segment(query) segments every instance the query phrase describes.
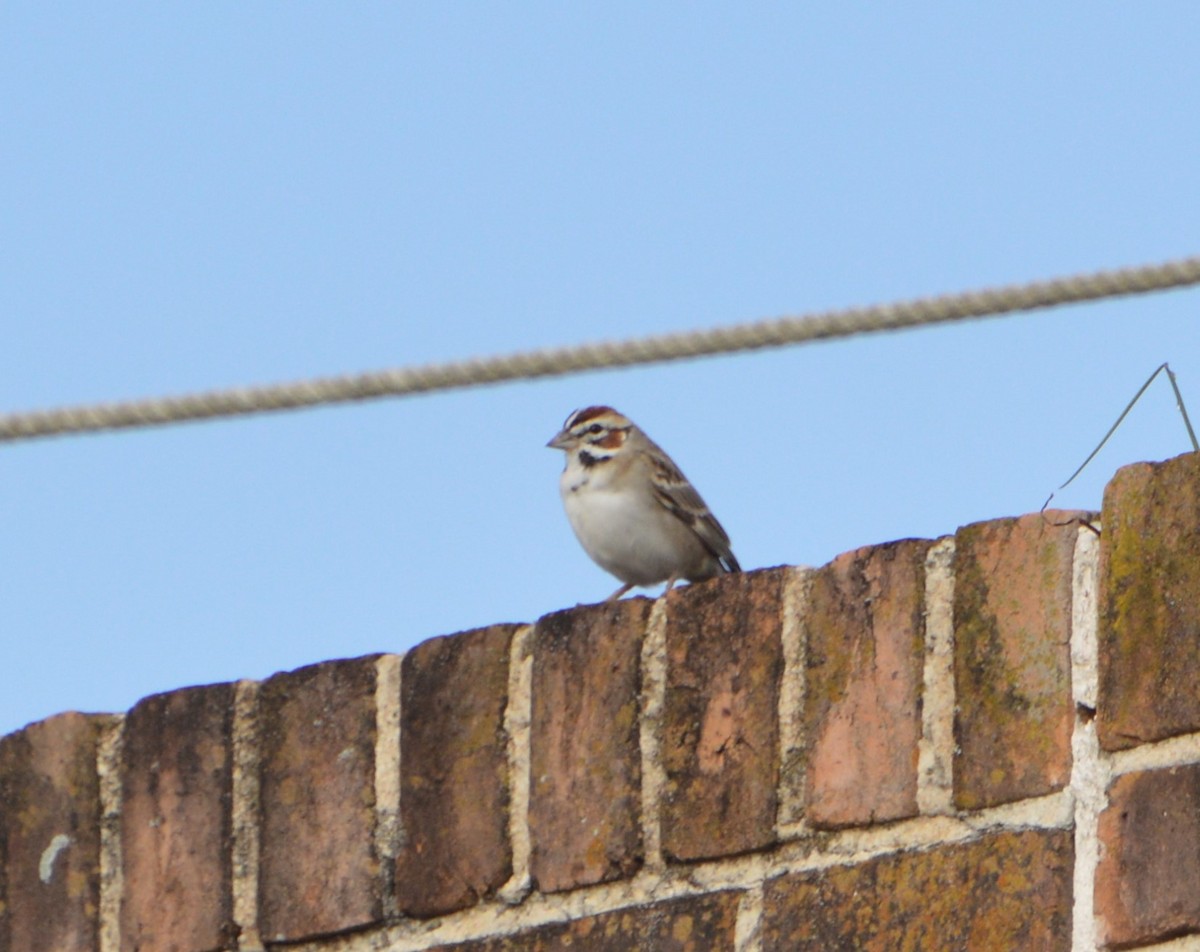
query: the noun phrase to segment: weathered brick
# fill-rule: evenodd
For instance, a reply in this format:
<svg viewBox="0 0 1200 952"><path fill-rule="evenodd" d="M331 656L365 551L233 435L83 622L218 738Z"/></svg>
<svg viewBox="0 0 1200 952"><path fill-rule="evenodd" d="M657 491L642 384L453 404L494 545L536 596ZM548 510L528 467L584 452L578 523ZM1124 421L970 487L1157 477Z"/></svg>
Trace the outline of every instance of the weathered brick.
<svg viewBox="0 0 1200 952"><path fill-rule="evenodd" d="M232 720L234 685L220 684L152 696L138 703L126 718L124 733L121 834L124 886L121 908L121 944L125 952L145 952L233 948L236 932L232 917L231 870Z"/></svg>
<svg viewBox="0 0 1200 952"><path fill-rule="evenodd" d="M959 808L973 809L1061 790L1069 779L1073 717L1070 678L1070 635L1072 600L1072 566L1077 524L1057 525L1083 513L1053 511L981 523L961 528L956 537L954 612L956 698L954 800Z"/></svg>
<svg viewBox="0 0 1200 952"><path fill-rule="evenodd" d="M1200 729L1200 583L1200 454L1191 453L1162 463L1140 463L1120 469L1105 489L1100 549L1099 692L1097 727L1102 748L1113 750Z"/></svg>
<svg viewBox="0 0 1200 952"><path fill-rule="evenodd" d="M522 931L513 935L437 947L438 952L558 952L582 950L589 952L628 952L635 949L650 952L734 952L738 893L722 892L662 902L577 919L571 922Z"/></svg>
<svg viewBox="0 0 1200 952"><path fill-rule="evenodd" d="M11 909L8 899L9 894L8 879L9 856L8 845L8 826L11 821L8 814L14 808L9 798L10 779L8 774L12 767L6 760L4 740L0 738L0 952L11 952Z"/></svg>
<svg viewBox="0 0 1200 952"><path fill-rule="evenodd" d="M906 540L846 553L813 574L807 621L806 680L804 723L810 751L806 776L806 816L815 827L835 827L897 819L917 814L917 762L921 728L921 690L924 661L924 561L930 542Z"/></svg>
<svg viewBox="0 0 1200 952"><path fill-rule="evenodd" d="M629 876L639 868L643 860L640 820L641 773L639 731L640 653L650 603L646 598L582 607L549 615L538 621L534 634L532 699L530 832L532 876L543 891L553 892Z"/></svg>
<svg viewBox="0 0 1200 952"><path fill-rule="evenodd" d="M401 810L406 839L396 862L396 891L400 912L415 916L433 916L464 908L494 893L512 874L511 850L508 840L509 789L504 715L508 692L508 664L511 636L518 626L496 626L427 641L408 652L403 662L401 724Z"/></svg>
<svg viewBox="0 0 1200 952"><path fill-rule="evenodd" d="M663 718L662 757L668 780L662 808L662 848L668 859L685 861L736 854L769 846L774 840L779 764L778 696L782 670L781 603L784 568L737 575L671 592L667 604L667 676Z"/></svg>
<svg viewBox="0 0 1200 952"><path fill-rule="evenodd" d="M1101 942L1122 946L1200 931L1200 764L1129 774L1117 778L1109 789L1109 804L1098 821L1102 856L1096 874L1095 905Z"/></svg>
<svg viewBox="0 0 1200 952"><path fill-rule="evenodd" d="M262 685L259 698L261 749L261 826L259 904L260 932L266 941L294 940L345 930L378 921L382 914L382 879L374 847L375 657L321 663L269 678Z"/></svg>
<svg viewBox="0 0 1200 952"><path fill-rule="evenodd" d="M930 952L934 950L981 952L1066 952L1071 946L1072 836L1068 830L997 833L968 844L893 854L863 863L783 876L768 882L763 893L763 952L851 950L858 952Z"/></svg>
<svg viewBox="0 0 1200 952"><path fill-rule="evenodd" d="M5 890L0 895L0 952L92 952L98 943L100 801L95 749L104 718L66 712L0 739L0 854L6 866L0 876Z"/></svg>

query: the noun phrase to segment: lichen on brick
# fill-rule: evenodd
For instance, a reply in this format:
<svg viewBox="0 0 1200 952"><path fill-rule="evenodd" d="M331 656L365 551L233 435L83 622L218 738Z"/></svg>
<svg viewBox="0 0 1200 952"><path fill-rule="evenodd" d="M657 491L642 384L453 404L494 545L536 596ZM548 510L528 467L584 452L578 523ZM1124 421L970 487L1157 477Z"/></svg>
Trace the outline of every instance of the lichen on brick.
<svg viewBox="0 0 1200 952"><path fill-rule="evenodd" d="M905 540L846 553L815 572L808 598L805 693L803 721L809 749L806 777L806 816L814 826L845 826L909 817L917 813L917 766L921 728L921 707L925 633L924 618L925 559L930 543L924 540Z"/></svg>
<svg viewBox="0 0 1200 952"><path fill-rule="evenodd" d="M1105 491L1100 567L1100 689L1098 726L1102 746L1111 750L1200 729L1200 695L1194 687L1200 677L1200 455L1189 454L1159 464L1140 463L1120 469Z"/></svg>
<svg viewBox="0 0 1200 952"><path fill-rule="evenodd" d="M1070 685L1071 571L1076 530L1060 512L1045 518L1038 514L977 524L960 529L956 541L956 571L954 597L955 676L958 702L955 720L956 759L954 774L954 801L960 808L973 809L1051 792L1064 786L1069 774L1072 715Z"/></svg>
<svg viewBox="0 0 1200 952"><path fill-rule="evenodd" d="M1066 950L1070 947L1072 860L1071 834L1066 831L1001 832L964 845L949 845L885 856L854 865L781 876L767 882L764 893L763 952L801 952L834 949L882 949L912 952L928 949L970 949L974 952L1011 952L1018 949Z"/></svg>
<svg viewBox="0 0 1200 952"><path fill-rule="evenodd" d="M781 636L784 569L772 569L732 576L669 593L666 636L668 664L663 717L662 757L670 792L662 806L662 844L667 859L687 861L760 849L774 841L779 775L778 697L783 665Z"/></svg>

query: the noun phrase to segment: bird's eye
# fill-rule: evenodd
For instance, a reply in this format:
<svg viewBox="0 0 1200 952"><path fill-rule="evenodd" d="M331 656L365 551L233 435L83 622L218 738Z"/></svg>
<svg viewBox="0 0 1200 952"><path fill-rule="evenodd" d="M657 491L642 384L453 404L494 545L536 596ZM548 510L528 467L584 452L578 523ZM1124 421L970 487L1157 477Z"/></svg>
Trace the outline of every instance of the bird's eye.
<svg viewBox="0 0 1200 952"><path fill-rule="evenodd" d="M599 423L594 423L588 428L587 432L593 434L597 434L603 431L603 427Z"/></svg>

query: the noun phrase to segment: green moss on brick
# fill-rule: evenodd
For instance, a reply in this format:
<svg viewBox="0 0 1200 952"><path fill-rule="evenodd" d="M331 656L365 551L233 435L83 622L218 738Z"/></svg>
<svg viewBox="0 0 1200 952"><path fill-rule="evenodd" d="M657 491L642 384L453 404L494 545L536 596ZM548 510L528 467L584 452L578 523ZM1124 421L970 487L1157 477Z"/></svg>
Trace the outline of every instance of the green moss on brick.
<svg viewBox="0 0 1200 952"><path fill-rule="evenodd" d="M911 952L923 949L966 949L1001 952L1022 949L1066 950L1070 948L1072 853L1071 833L1062 831L1028 831L994 835L969 844L895 854L855 865L781 876L765 884L761 946L767 952L839 949L892 949Z"/></svg>
<svg viewBox="0 0 1200 952"><path fill-rule="evenodd" d="M924 645L924 564L930 542L909 539L846 553L814 573L808 603L803 731L809 754L804 778L806 816L815 827L856 825L915 815Z"/></svg>
<svg viewBox="0 0 1200 952"><path fill-rule="evenodd" d="M1098 725L1102 744L1110 750L1200 729L1200 695L1195 686L1200 678L1200 456L1189 454L1163 463L1141 463L1121 469L1106 488L1101 541L1100 611L1100 692Z"/></svg>
<svg viewBox="0 0 1200 952"><path fill-rule="evenodd" d="M1065 784L1069 771L1070 692L1069 637L1074 526L1057 526L1035 515L965 526L957 535L954 608L955 630L955 674L957 687L955 801L960 808L973 809L1051 792Z"/></svg>

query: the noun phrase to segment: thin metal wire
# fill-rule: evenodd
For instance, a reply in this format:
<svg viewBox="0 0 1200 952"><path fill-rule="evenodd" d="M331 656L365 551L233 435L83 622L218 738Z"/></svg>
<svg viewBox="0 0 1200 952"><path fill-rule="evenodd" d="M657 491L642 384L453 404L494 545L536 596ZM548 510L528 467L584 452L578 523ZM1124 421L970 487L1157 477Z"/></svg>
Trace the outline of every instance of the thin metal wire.
<svg viewBox="0 0 1200 952"><path fill-rule="evenodd" d="M0 415L0 443L73 433L166 425L173 423L470 387L502 382L724 354L1050 308L1067 304L1160 291L1200 284L1200 255L1159 264L1095 272L1010 286L679 333L524 352L495 357L208 392Z"/></svg>
<svg viewBox="0 0 1200 952"><path fill-rule="evenodd" d="M1149 377L1129 402L1112 426L1092 452L1069 478L1058 489L1065 489L1080 474L1102 449L1158 375L1165 371L1175 394L1177 406L1180 411L1194 451L1200 452L1200 446L1185 407L1175 376L1168 363L1163 362Z"/></svg>
<svg viewBox="0 0 1200 952"><path fill-rule="evenodd" d="M1100 452L1159 374L1165 371L1174 393L1177 405L1194 451L1200 453L1200 443L1193 428L1180 390L1174 373L1166 361L1156 368L1138 390L1101 440L1089 455L1058 489L1051 493L1042 506L1040 511L1044 514L1056 494L1071 484ZM1066 525L1076 520L1072 520L1052 524L1057 525ZM1089 528L1095 528L1084 522Z"/></svg>
<svg viewBox="0 0 1200 952"><path fill-rule="evenodd" d="M1181 392L1179 388L1175 374L1166 362L1164 366L1175 395L1177 406L1181 413L1194 452L1200 453L1200 442L1197 438L1186 409Z"/></svg>

